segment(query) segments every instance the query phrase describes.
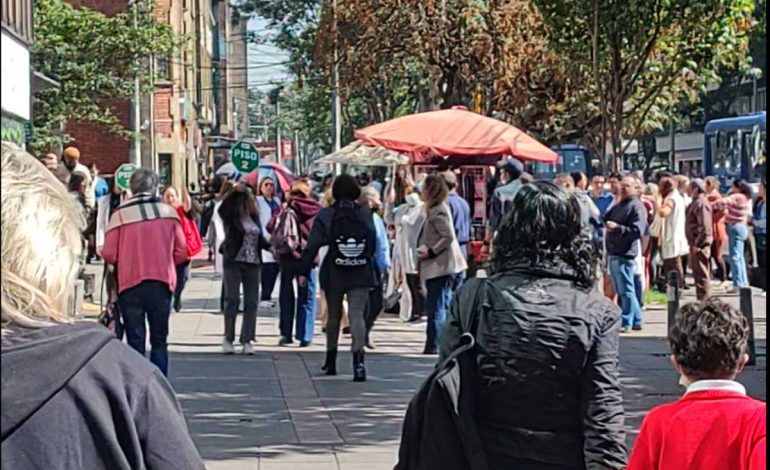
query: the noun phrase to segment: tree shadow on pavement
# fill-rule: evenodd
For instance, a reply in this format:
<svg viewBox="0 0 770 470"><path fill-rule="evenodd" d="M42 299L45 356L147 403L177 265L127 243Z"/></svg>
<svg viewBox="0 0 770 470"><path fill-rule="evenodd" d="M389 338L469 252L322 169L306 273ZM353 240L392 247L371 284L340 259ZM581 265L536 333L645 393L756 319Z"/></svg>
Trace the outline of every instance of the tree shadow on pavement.
<svg viewBox="0 0 770 470"><path fill-rule="evenodd" d="M435 365L435 356L408 355L379 352L367 355L368 382L353 384L350 353L340 351L337 377L322 376L320 369L324 356L321 351L303 351L293 348L259 351L253 356L190 352L171 352L170 379L184 410L192 436L205 460L212 462L220 461L261 459L279 462L291 461L320 462L339 452L368 453L385 468L395 462L405 410L414 393ZM621 379L626 417L627 443L630 450L643 418L652 407L678 399L684 391L678 385L678 377L670 365L668 345L662 338L639 335L624 336L621 340ZM758 361L756 366L749 366L739 378L753 398L766 399L766 340L757 340ZM288 373L279 366L288 362L297 366ZM409 349L420 347L416 342Z"/></svg>

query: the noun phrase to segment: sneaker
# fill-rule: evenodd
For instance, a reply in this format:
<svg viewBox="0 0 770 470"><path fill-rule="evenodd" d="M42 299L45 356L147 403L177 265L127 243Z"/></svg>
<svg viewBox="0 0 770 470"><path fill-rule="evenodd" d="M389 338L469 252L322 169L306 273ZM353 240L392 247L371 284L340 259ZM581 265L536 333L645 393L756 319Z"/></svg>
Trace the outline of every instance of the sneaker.
<svg viewBox="0 0 770 470"><path fill-rule="evenodd" d="M301 340L299 344L300 349L301 348L305 348L308 347L313 343L310 341Z"/></svg>
<svg viewBox="0 0 770 470"><path fill-rule="evenodd" d="M223 340L222 345L222 352L225 354L233 354L234 352L234 348L233 343L226 340Z"/></svg>
<svg viewBox="0 0 770 470"><path fill-rule="evenodd" d="M253 346L251 342L248 342L243 345L243 349L242 353L245 355L252 355L254 354L254 350Z"/></svg>
<svg viewBox="0 0 770 470"><path fill-rule="evenodd" d="M620 328L620 333L627 333L629 330L629 328L624 326Z"/></svg>
<svg viewBox="0 0 770 470"><path fill-rule="evenodd" d="M632 328L633 331L640 331L642 330L642 326L640 325L634 325Z"/></svg>
<svg viewBox="0 0 770 470"><path fill-rule="evenodd" d="M293 343L293 340L290 338L289 337L281 336L278 343L279 346L283 346L288 345Z"/></svg>
<svg viewBox="0 0 770 470"><path fill-rule="evenodd" d="M275 306L275 302L267 300L263 301L262 300L259 304L260 307L265 308L271 308Z"/></svg>

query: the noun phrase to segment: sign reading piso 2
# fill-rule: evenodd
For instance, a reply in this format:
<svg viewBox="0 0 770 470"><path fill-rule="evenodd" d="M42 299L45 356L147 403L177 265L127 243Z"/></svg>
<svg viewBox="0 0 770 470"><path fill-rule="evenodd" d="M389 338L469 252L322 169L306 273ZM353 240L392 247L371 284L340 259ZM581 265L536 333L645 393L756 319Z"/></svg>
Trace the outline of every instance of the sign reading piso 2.
<svg viewBox="0 0 770 470"><path fill-rule="evenodd" d="M136 170L137 169L136 165L130 163L126 163L119 166L114 175L115 183L117 186L125 191L129 190L129 182L131 177Z"/></svg>
<svg viewBox="0 0 770 470"><path fill-rule="evenodd" d="M254 171L259 165L259 153L255 146L245 141L239 141L230 149L230 160L238 171L245 174Z"/></svg>

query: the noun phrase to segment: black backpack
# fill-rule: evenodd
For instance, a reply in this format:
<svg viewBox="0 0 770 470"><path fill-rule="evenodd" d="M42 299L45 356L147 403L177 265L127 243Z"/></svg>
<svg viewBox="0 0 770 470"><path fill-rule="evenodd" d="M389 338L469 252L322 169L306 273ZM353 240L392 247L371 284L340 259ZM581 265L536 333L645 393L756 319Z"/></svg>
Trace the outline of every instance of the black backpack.
<svg viewBox="0 0 770 470"><path fill-rule="evenodd" d="M360 268L372 263L375 249L375 234L372 228L360 214L360 207L356 204L349 201L340 201L335 208L331 224L331 233L328 256L333 267L340 269Z"/></svg>

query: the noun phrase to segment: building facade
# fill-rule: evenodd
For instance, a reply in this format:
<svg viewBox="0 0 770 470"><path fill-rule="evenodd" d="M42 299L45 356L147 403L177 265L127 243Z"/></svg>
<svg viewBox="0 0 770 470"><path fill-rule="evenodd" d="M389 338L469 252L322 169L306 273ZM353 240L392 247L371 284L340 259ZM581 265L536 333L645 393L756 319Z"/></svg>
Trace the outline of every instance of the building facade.
<svg viewBox="0 0 770 470"><path fill-rule="evenodd" d="M33 41L32 0L2 0L2 39L0 56L2 61L1 69L2 75L0 81L2 89L2 140L15 143L20 146L25 146L25 124L31 120L32 116L31 102L32 84L32 78L29 49Z"/></svg>

